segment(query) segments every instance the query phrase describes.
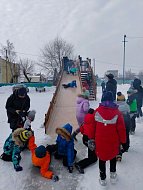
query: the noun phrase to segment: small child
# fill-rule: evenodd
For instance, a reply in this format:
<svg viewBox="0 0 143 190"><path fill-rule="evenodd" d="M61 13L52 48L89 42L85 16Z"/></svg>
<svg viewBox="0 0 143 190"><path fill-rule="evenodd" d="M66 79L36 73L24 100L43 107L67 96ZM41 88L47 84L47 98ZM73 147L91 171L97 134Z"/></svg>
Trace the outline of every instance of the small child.
<svg viewBox="0 0 143 190"><path fill-rule="evenodd" d="M25 145L25 144L32 135L33 135L31 131L26 130L23 128L20 128L16 129L13 133L12 132L6 140L4 144L3 151L4 149L4 153L3 153L0 158L5 161L12 161L14 166L14 168L18 173L18 171L22 171L24 169L18 164L20 164L21 156L20 154L22 149Z"/></svg>
<svg viewBox="0 0 143 190"><path fill-rule="evenodd" d="M127 92L128 96L127 103L128 104L130 108L130 112L131 122L130 134L133 135L135 134L136 125L136 121L137 107L137 103L135 93L136 91L132 89L129 89Z"/></svg>
<svg viewBox="0 0 143 190"><path fill-rule="evenodd" d="M55 182L59 180L59 177L53 174L53 172L48 170L50 162L51 158L50 160L50 155L46 149L43 145L41 145L37 147L37 145L35 143L35 137L33 136L29 139L28 146L32 154L32 162L34 166L36 166L40 167L40 172L42 176L46 178L51 179Z"/></svg>
<svg viewBox="0 0 143 190"><path fill-rule="evenodd" d="M94 113L94 109L90 108L84 118L84 122L83 125L73 133L73 137L76 136L78 134L78 130L83 134L83 139L82 137L83 143L84 145L88 147L88 158L83 158L85 159L78 161L80 162L75 163L75 166L79 172L80 173L84 174L84 168L85 168L94 163L97 161L97 157L95 151L95 142L94 144L95 136L95 124ZM74 134L75 132L75 135Z"/></svg>
<svg viewBox="0 0 143 190"><path fill-rule="evenodd" d="M72 88L76 88L77 87L76 80L73 80L73 81L67 84L63 84L61 85L65 88L70 88L68 87Z"/></svg>
<svg viewBox="0 0 143 190"><path fill-rule="evenodd" d="M29 110L28 116L27 114L26 120L24 124L24 129L26 129L30 131L31 129L31 122L33 122L35 118L36 111L35 110L31 110L30 112Z"/></svg>
<svg viewBox="0 0 143 190"><path fill-rule="evenodd" d="M87 96L89 98L90 95L89 90L87 90L84 86L82 89L82 94L83 96Z"/></svg>
<svg viewBox="0 0 143 190"><path fill-rule="evenodd" d="M77 151L74 148L74 141L71 135L72 131L72 127L68 122L67 124L62 127L63 128L58 128L56 129L56 133L58 134L57 138L56 143L55 145L49 145L46 147L49 152L52 153L54 152L54 155L55 159L63 159L63 165L67 167L68 167L69 173L72 173L73 171L73 166L74 160L76 156Z"/></svg>
<svg viewBox="0 0 143 190"><path fill-rule="evenodd" d="M131 121L129 113L130 113L130 109L128 104L126 102L125 96L120 92L118 92L117 95L117 102L116 102L119 107L117 108L122 112L123 116L126 130L126 143L121 146L119 153L116 157L117 159L117 161L121 161L122 157L122 154L124 151L127 152L130 146L130 142L129 135L131 125ZM123 150L122 148L123 145Z"/></svg>

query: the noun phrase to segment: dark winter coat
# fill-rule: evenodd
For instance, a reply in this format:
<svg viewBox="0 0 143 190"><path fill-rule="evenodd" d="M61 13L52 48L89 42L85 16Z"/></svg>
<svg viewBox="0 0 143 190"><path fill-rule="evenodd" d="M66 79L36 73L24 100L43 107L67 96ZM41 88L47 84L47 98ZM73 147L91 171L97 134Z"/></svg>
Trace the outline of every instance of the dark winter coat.
<svg viewBox="0 0 143 190"><path fill-rule="evenodd" d="M114 100L116 100L117 84L117 81L114 79L109 79L106 84L106 91L111 91L113 94Z"/></svg>
<svg viewBox="0 0 143 190"><path fill-rule="evenodd" d="M122 113L118 110L118 108L115 104L107 102L108 103L104 102L99 105L99 106L95 111L95 119L96 125L95 123L96 129L95 135L96 153L100 160L106 161L109 160L113 159L119 153L119 149L120 145L121 144L126 142L126 131Z"/></svg>
<svg viewBox="0 0 143 190"><path fill-rule="evenodd" d="M82 126L80 127L80 131L82 134L87 136L89 140L90 139L94 139L95 137L95 123L94 114L93 114L87 113L89 114L86 114L84 118L84 122Z"/></svg>
<svg viewBox="0 0 143 190"><path fill-rule="evenodd" d="M72 130L72 126L70 124L66 124L63 128L58 128L57 127L56 132L58 135L57 139L56 141L58 149L58 154L63 156L67 156L68 167L69 166L73 166L74 158L74 141L72 137L71 136Z"/></svg>
<svg viewBox="0 0 143 190"><path fill-rule="evenodd" d="M136 94L135 92L137 103L137 108L141 108L143 103L143 90L142 86L138 86L140 87L138 88Z"/></svg>
<svg viewBox="0 0 143 190"><path fill-rule="evenodd" d="M14 121L15 122L19 122L17 121L21 120L21 117L26 117L27 113L28 109L29 111L30 105L30 99L28 95L25 96L25 98L19 98L17 94L13 93L7 100L6 104L5 108L6 107L8 119L8 123L10 123ZM20 110L21 111L19 115L18 113L17 115L16 110Z"/></svg>

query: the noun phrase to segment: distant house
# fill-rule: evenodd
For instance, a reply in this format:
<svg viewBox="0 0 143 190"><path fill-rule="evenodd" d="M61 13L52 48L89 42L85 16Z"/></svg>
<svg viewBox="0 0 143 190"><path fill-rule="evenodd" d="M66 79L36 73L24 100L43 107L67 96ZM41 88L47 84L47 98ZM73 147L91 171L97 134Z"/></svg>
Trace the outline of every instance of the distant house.
<svg viewBox="0 0 143 190"><path fill-rule="evenodd" d="M0 57L0 83L16 83L18 82L19 72L19 65L15 63L11 63L7 61Z"/></svg>
<svg viewBox="0 0 143 190"><path fill-rule="evenodd" d="M36 74L34 75L28 75L28 77L30 80L30 82L46 82L46 79L44 75L42 74ZM24 82L28 82L26 78L24 78Z"/></svg>

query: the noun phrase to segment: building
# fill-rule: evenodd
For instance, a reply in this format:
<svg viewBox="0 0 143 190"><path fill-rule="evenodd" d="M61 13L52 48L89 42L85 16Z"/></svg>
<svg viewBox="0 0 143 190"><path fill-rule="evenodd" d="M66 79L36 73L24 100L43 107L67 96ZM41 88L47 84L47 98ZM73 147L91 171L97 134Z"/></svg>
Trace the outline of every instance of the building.
<svg viewBox="0 0 143 190"><path fill-rule="evenodd" d="M38 74L34 75L28 75L28 77L30 80L30 82L46 82L46 77L42 74ZM26 78L24 76L24 82L28 82Z"/></svg>
<svg viewBox="0 0 143 190"><path fill-rule="evenodd" d="M15 63L11 63L7 61L0 57L0 83L16 83L18 82L19 72L19 65Z"/></svg>

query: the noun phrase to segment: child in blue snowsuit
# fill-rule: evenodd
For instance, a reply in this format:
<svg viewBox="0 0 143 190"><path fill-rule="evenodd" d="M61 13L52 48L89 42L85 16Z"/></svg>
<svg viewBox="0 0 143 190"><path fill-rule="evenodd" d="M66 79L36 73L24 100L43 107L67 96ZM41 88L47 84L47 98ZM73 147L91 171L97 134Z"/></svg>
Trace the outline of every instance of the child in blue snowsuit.
<svg viewBox="0 0 143 190"><path fill-rule="evenodd" d="M71 87L72 88L77 87L76 80L73 81L67 84L63 84L61 85L65 88L67 88Z"/></svg>
<svg viewBox="0 0 143 190"><path fill-rule="evenodd" d="M64 127L55 129L57 134L58 134L57 138L56 143L55 145L48 145L46 148L49 153L54 153L55 160L56 159L63 159L63 165L67 167L68 167L69 173L72 173L73 169L73 165L75 157L77 152L74 148L74 141L72 136L71 135L72 131L72 127L68 122Z"/></svg>
<svg viewBox="0 0 143 190"><path fill-rule="evenodd" d="M23 168L18 164L20 164L21 156L20 154L22 149L27 141L32 135L32 132L24 129L25 128L20 128L16 129L13 133L12 132L6 140L3 147L4 152L0 157L2 160L7 161L12 161L13 163L14 168L18 173L18 171L22 171Z"/></svg>

